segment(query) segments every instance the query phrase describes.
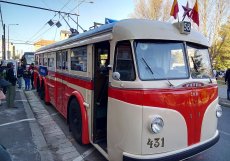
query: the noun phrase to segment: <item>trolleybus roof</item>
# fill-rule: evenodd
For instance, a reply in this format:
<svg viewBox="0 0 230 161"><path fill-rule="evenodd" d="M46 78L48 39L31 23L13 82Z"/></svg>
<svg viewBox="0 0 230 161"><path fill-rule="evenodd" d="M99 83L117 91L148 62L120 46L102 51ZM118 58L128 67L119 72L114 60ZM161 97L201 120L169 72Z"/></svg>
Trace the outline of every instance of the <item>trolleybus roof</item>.
<svg viewBox="0 0 230 161"><path fill-rule="evenodd" d="M106 24L99 27L80 34L71 37L65 40L49 45L48 45L37 50L37 52L41 52L55 48L56 48L70 44L77 41L81 41L85 39L93 37L107 33L111 33L112 37L111 38L117 41L125 40L138 39L146 39L167 40L184 41L199 44L206 46L210 46L207 40L203 35L198 32L194 30L191 30L191 33L187 35L183 34L180 33L178 26L178 24L173 24L164 22L148 20L144 19L125 19L127 20L123 20L109 24Z"/></svg>

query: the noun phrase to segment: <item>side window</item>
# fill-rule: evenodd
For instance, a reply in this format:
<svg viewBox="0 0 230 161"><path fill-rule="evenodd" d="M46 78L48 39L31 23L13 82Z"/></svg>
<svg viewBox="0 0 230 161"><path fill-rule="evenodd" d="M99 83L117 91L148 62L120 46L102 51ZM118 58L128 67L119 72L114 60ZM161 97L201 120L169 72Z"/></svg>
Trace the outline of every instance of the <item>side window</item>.
<svg viewBox="0 0 230 161"><path fill-rule="evenodd" d="M67 70L68 70L68 51L63 51L62 54L62 69Z"/></svg>
<svg viewBox="0 0 230 161"><path fill-rule="evenodd" d="M44 54L40 54L39 59L39 65L43 65L43 61L44 59L43 58Z"/></svg>
<svg viewBox="0 0 230 161"><path fill-rule="evenodd" d="M44 66L48 66L48 58L46 57L44 57Z"/></svg>
<svg viewBox="0 0 230 161"><path fill-rule="evenodd" d="M54 67L54 58L48 58L48 67Z"/></svg>
<svg viewBox="0 0 230 161"><path fill-rule="evenodd" d="M56 65L57 70L58 69L62 69L62 54L59 50L56 54L56 60L57 58Z"/></svg>
<svg viewBox="0 0 230 161"><path fill-rule="evenodd" d="M38 65L39 63L39 55L35 55L35 65Z"/></svg>
<svg viewBox="0 0 230 161"><path fill-rule="evenodd" d="M84 47L79 47L71 49L71 70L78 71L86 72L87 70L87 46L82 46Z"/></svg>
<svg viewBox="0 0 230 161"><path fill-rule="evenodd" d="M131 45L129 41L121 41L123 42L119 42L116 47L115 60L115 72L119 72L120 74L120 79L123 81L134 81L135 79L135 73L133 59L132 54Z"/></svg>
<svg viewBox="0 0 230 161"><path fill-rule="evenodd" d="M48 53L44 53L43 58L43 64L44 66L48 66Z"/></svg>

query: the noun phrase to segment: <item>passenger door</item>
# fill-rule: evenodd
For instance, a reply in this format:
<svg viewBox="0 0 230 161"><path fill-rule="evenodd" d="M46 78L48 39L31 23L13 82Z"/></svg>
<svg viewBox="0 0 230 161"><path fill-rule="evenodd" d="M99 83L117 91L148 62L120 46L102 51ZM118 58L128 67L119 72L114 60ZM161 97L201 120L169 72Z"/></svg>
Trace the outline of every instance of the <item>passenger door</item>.
<svg viewBox="0 0 230 161"><path fill-rule="evenodd" d="M110 51L110 45L108 41L104 42L98 43L94 45L94 96L93 117L93 140L94 142L100 140L106 140L107 132L107 118L108 90L108 86L109 78L108 76L109 72L107 66L109 65Z"/></svg>

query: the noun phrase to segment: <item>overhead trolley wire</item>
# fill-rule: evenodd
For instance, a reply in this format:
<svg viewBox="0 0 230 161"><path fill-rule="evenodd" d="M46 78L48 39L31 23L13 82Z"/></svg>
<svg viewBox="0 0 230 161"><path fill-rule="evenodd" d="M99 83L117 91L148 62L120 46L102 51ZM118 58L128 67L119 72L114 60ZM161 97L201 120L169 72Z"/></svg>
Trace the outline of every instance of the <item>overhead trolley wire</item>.
<svg viewBox="0 0 230 161"><path fill-rule="evenodd" d="M41 29L45 29L43 28L47 25L47 21L34 35L29 38L26 42L32 42L36 40L36 39L40 37L39 36L41 36L48 31L49 31L49 29L44 32L38 36L35 36L37 35L43 30ZM70 2L72 0L68 0L70 1L67 1L64 5L60 10L60 11L66 7ZM58 14L57 11L51 20L52 19ZM50 28L51 29L53 26L50 27Z"/></svg>
<svg viewBox="0 0 230 161"><path fill-rule="evenodd" d="M11 4L14 5L22 6L32 8L43 10L49 11L57 13L61 13L66 14L78 16L78 14L71 13L59 11L51 9L40 7L29 5L17 3L11 2L0 0L0 2L5 3Z"/></svg>

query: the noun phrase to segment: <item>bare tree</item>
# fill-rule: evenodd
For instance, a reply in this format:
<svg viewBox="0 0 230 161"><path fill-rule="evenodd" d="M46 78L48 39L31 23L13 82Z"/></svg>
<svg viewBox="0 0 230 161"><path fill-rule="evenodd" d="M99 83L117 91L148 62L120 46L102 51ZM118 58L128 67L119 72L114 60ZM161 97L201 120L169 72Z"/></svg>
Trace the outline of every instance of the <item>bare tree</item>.
<svg viewBox="0 0 230 161"><path fill-rule="evenodd" d="M192 25L205 35L208 39L211 45L211 52L210 54L212 62L214 61L216 57L220 54L220 49L222 48L224 41L225 43L225 39L224 35L220 36L221 26L226 23L230 14L229 9L230 5L229 0L217 0L219 1L213 0L200 0L199 3L199 12L200 22L200 26L198 27L194 24ZM195 0L191 0L190 1L193 5L195 2Z"/></svg>
<svg viewBox="0 0 230 161"><path fill-rule="evenodd" d="M131 16L131 17L138 18L142 18L154 20L158 20L165 21L169 19L170 17L170 12L172 3L170 3L170 0L135 0L135 7L134 12Z"/></svg>

